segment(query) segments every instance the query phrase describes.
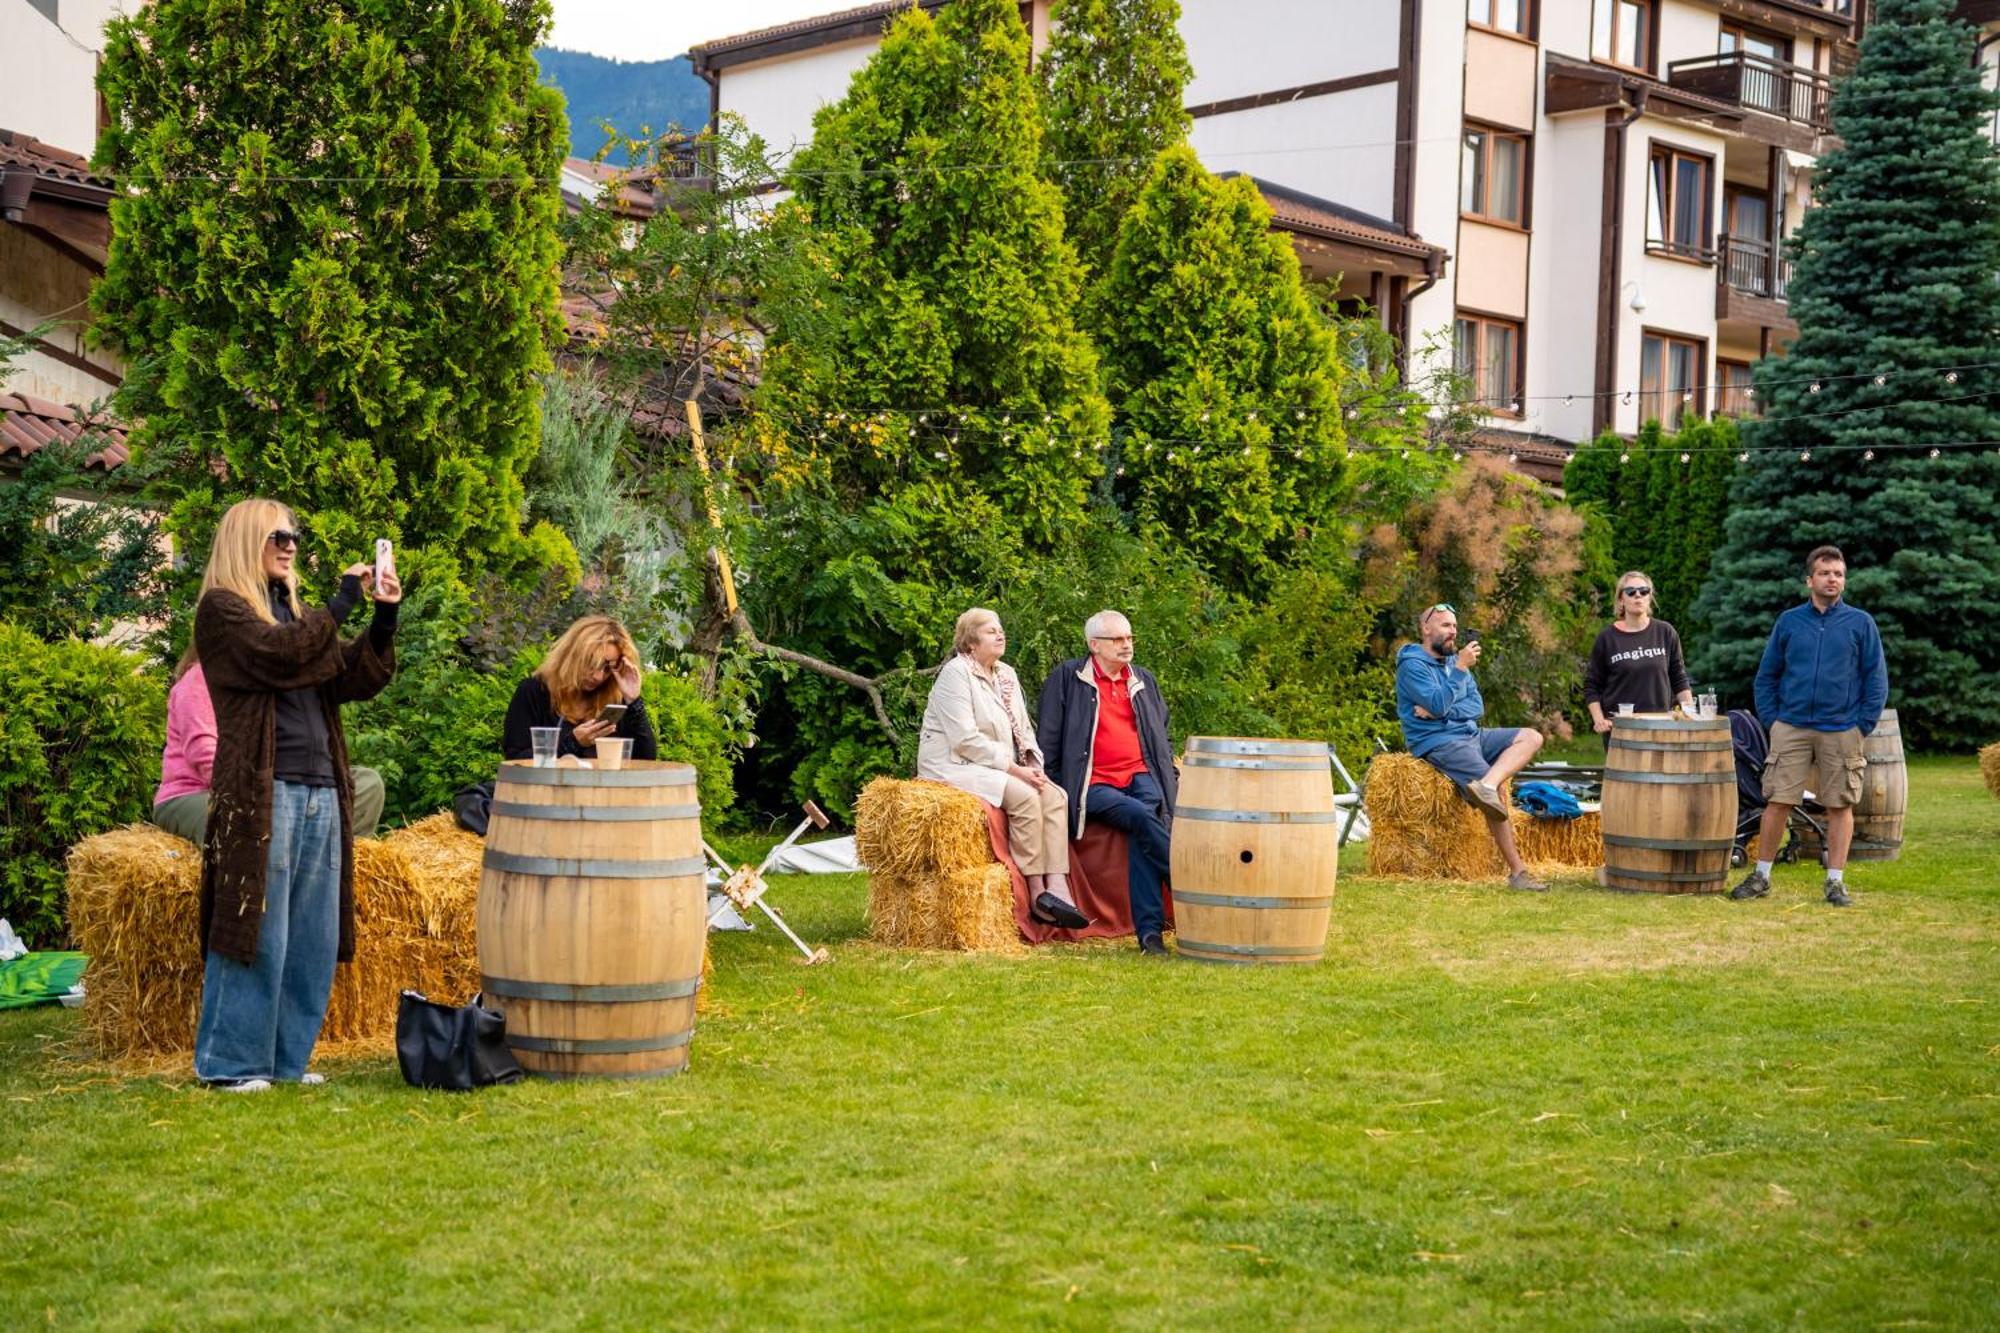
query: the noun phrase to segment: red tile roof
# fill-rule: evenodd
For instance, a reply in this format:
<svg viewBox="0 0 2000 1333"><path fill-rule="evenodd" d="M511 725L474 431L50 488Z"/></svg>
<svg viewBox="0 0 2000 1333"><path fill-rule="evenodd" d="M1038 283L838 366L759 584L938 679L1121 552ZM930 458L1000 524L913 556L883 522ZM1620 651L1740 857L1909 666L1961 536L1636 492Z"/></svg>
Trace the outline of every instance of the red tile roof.
<svg viewBox="0 0 2000 1333"><path fill-rule="evenodd" d="M698 69L706 58L743 48L761 45L791 37L811 34L877 19L883 20L883 26L902 12L919 5L929 11L939 8L944 0L887 0L821 15L814 16L696 44L689 49Z"/></svg>
<svg viewBox="0 0 2000 1333"><path fill-rule="evenodd" d="M51 145L17 131L0 128L0 167L26 167L43 176L108 189L113 188L113 182L108 178L91 173L87 157Z"/></svg>
<svg viewBox="0 0 2000 1333"><path fill-rule="evenodd" d="M108 471L128 461L127 426L114 420L93 419L75 408L20 393L0 393L0 463L22 461L50 443L75 441L87 435L103 445L86 459L86 467Z"/></svg>
<svg viewBox="0 0 2000 1333"><path fill-rule="evenodd" d="M1444 255L1442 247L1430 243L1391 222L1332 201L1319 198L1255 177L1250 178L1272 210L1274 224L1284 229L1360 245L1367 248L1423 258ZM1219 173L1226 180L1239 174L1234 171Z"/></svg>

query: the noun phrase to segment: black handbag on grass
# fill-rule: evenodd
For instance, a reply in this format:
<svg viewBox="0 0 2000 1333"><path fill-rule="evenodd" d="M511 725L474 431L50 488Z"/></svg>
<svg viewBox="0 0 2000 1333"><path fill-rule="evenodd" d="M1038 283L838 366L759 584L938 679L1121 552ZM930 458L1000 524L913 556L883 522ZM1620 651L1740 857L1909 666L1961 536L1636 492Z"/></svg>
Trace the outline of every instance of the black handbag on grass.
<svg viewBox="0 0 2000 1333"><path fill-rule="evenodd" d="M525 1075L504 1040L504 1015L481 1006L481 994L461 1008L433 1002L415 990L401 992L396 1030L396 1047L400 1070L409 1085L428 1089L461 1090L519 1081Z"/></svg>

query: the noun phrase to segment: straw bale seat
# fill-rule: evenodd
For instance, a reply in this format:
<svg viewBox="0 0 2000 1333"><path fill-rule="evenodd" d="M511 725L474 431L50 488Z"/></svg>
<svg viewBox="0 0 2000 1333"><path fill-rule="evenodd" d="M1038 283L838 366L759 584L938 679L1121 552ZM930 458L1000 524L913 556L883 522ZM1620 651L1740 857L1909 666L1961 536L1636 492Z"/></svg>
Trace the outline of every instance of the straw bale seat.
<svg viewBox="0 0 2000 1333"><path fill-rule="evenodd" d="M879 778L870 782L856 802L855 818L857 856L870 872L868 913L872 940L891 947L1006 952L1022 947L1014 917L1014 896L1009 868L994 856L985 804L971 794L942 783Z"/></svg>
<svg viewBox="0 0 2000 1333"><path fill-rule="evenodd" d="M1983 747L1979 752L1979 762L1984 782L1988 789L1996 798L2000 798L2000 741Z"/></svg>
<svg viewBox="0 0 2000 1333"><path fill-rule="evenodd" d="M1462 797L1453 782L1425 761L1403 753L1376 755L1367 778L1366 804L1370 827L1368 845L1371 876L1450 880L1504 879L1506 869L1486 828L1486 816ZM1570 820L1533 818L1516 808L1509 817L1523 861L1540 872L1587 868L1603 864L1600 817L1595 811Z"/></svg>
<svg viewBox="0 0 2000 1333"><path fill-rule="evenodd" d="M203 958L197 935L200 856L194 845L149 824L133 824L86 839L71 850L67 863L70 923L79 947L90 956L82 1021L99 1053L116 1059L191 1051L200 1005ZM454 1003L469 999L479 986L473 924L482 840L457 829L447 813L399 830L385 840L355 841L356 960L337 968L322 1041L392 1039L399 993L405 986Z"/></svg>

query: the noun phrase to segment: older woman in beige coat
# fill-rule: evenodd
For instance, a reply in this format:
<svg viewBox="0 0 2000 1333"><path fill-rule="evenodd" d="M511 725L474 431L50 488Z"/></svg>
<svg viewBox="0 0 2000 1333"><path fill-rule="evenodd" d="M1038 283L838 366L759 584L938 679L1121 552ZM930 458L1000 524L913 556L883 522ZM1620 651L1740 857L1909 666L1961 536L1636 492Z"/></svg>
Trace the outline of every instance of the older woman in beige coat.
<svg viewBox="0 0 2000 1333"><path fill-rule="evenodd" d="M1047 776L1015 670L1000 660L1006 648L1005 631L994 611L973 607L957 619L953 655L941 669L931 691L921 727L916 776L953 785L1003 809L1008 820L1010 852L1028 884L1032 914L1041 921L1079 930L1090 922L1076 907L1068 883L1067 797L1060 785Z"/></svg>

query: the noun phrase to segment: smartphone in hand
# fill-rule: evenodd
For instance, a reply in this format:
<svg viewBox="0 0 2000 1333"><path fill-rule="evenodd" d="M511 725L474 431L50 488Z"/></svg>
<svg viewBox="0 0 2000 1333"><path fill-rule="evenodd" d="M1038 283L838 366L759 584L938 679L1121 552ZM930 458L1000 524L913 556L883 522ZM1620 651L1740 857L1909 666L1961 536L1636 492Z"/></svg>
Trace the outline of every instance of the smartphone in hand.
<svg viewBox="0 0 2000 1333"><path fill-rule="evenodd" d="M385 574L393 574L395 570L391 540L384 538L378 538L375 545L374 584L380 588Z"/></svg>
<svg viewBox="0 0 2000 1333"><path fill-rule="evenodd" d="M596 721L617 724L625 714L628 706L622 703L613 703L605 706L597 717Z"/></svg>

